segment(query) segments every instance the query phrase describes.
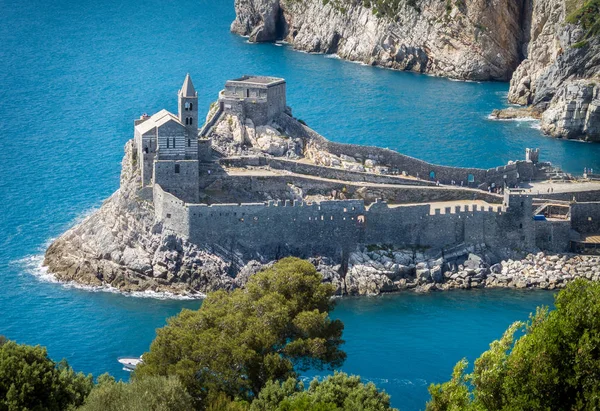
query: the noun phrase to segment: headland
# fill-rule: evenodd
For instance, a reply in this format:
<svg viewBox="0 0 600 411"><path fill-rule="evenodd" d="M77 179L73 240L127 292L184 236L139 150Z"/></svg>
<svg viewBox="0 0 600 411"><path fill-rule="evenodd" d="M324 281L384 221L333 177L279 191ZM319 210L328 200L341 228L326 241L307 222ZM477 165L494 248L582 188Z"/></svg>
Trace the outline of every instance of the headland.
<svg viewBox="0 0 600 411"><path fill-rule="evenodd" d="M155 291L189 295L243 286L251 274L280 258L290 255L311 259L326 280L336 284L339 294L373 294L409 289L421 290L486 287L559 288L577 276L600 279L597 236L600 232L600 182L579 182L553 165L540 160L540 150L527 149L523 159L493 169L461 168L435 165L385 149L331 142L294 117L287 103L285 79L261 76L246 76L228 81L199 129L198 94L189 74L178 93L178 115L162 110L152 116L144 115L134 122L134 138L126 144L119 190L104 203L101 209L54 241L47 251L44 263L60 281L73 281L87 285L109 285L125 291Z"/></svg>

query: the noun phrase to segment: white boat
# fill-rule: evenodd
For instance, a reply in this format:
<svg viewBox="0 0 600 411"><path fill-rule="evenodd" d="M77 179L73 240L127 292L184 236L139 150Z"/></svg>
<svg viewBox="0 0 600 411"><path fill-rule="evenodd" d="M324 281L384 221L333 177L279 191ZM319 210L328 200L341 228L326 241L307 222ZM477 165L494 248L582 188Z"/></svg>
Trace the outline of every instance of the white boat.
<svg viewBox="0 0 600 411"><path fill-rule="evenodd" d="M123 370L126 371L130 372L135 370L138 364L142 363L143 362L142 357L120 357L117 359L119 363L123 365Z"/></svg>

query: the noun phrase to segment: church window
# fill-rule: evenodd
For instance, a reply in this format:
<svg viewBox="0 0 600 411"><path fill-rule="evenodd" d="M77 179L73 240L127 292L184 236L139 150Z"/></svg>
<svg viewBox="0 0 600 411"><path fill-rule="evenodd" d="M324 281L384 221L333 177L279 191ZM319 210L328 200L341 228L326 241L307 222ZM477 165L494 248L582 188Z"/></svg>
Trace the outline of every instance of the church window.
<svg viewBox="0 0 600 411"><path fill-rule="evenodd" d="M185 123L187 126L188 124L188 119L186 116Z"/></svg>
<svg viewBox="0 0 600 411"><path fill-rule="evenodd" d="M191 139L188 139L188 147L191 147Z"/></svg>
<svg viewBox="0 0 600 411"><path fill-rule="evenodd" d="M190 103L189 105L189 109L190 111L193 110L193 103Z"/></svg>
<svg viewBox="0 0 600 411"><path fill-rule="evenodd" d="M180 166L179 164L175 164L175 173L180 173Z"/></svg>
<svg viewBox="0 0 600 411"><path fill-rule="evenodd" d="M176 141L174 137L173 139L173 148L177 147L176 146L176 142L175 144Z"/></svg>
<svg viewBox="0 0 600 411"><path fill-rule="evenodd" d="M167 142L166 147L169 148L170 148L170 141L167 137L166 144Z"/></svg>
<svg viewBox="0 0 600 411"><path fill-rule="evenodd" d="M193 118L189 118L189 124L192 125L193 123Z"/></svg>
<svg viewBox="0 0 600 411"><path fill-rule="evenodd" d="M184 108L186 112L187 111L190 109L190 104L189 102L185 102Z"/></svg>

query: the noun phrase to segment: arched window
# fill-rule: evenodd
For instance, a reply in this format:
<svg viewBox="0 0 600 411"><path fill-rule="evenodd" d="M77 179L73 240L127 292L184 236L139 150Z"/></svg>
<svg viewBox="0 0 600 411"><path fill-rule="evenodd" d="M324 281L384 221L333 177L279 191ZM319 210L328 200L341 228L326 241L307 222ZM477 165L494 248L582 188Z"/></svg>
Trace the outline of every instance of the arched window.
<svg viewBox="0 0 600 411"><path fill-rule="evenodd" d="M173 148L177 147L176 146L175 142L176 142L175 138L173 138Z"/></svg>
<svg viewBox="0 0 600 411"><path fill-rule="evenodd" d="M189 109L190 111L193 110L193 103L189 103Z"/></svg>
<svg viewBox="0 0 600 411"><path fill-rule="evenodd" d="M186 116L185 123L187 126L188 124L188 119Z"/></svg>
<svg viewBox="0 0 600 411"><path fill-rule="evenodd" d="M189 125L192 125L193 123L193 118L189 118Z"/></svg>
<svg viewBox="0 0 600 411"><path fill-rule="evenodd" d="M184 106L184 110L186 111L190 110L190 104L189 102L185 102Z"/></svg>
<svg viewBox="0 0 600 411"><path fill-rule="evenodd" d="M169 148L170 148L170 141L167 137L166 143L167 143L166 147Z"/></svg>

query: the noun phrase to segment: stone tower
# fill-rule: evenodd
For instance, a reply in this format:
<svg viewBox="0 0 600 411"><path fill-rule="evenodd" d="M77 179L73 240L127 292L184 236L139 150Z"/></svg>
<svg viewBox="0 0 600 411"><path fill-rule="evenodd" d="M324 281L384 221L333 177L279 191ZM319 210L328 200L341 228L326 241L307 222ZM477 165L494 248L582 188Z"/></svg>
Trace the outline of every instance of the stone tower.
<svg viewBox="0 0 600 411"><path fill-rule="evenodd" d="M182 87L178 94L178 116L181 123L185 126L188 133L188 138L191 139L196 140L198 135L198 99L197 94L189 74L187 74Z"/></svg>

